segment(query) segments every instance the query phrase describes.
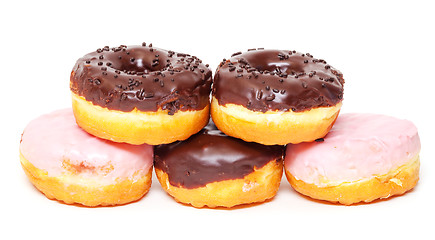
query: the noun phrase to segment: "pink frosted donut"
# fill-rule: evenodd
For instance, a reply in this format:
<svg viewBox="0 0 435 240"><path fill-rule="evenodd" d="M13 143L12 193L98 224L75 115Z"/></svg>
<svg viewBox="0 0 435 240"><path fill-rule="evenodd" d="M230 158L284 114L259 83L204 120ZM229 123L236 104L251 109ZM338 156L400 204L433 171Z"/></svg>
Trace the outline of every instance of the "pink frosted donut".
<svg viewBox="0 0 435 240"><path fill-rule="evenodd" d="M39 117L29 123L22 134L20 146L20 158L22 167L32 183L50 199L56 199L69 204L77 203L89 206L124 204L141 198L150 188L151 181L153 150L150 145L131 145L123 143L116 143L100 139L88 134L77 126L71 109L63 109Z"/></svg>
<svg viewBox="0 0 435 240"><path fill-rule="evenodd" d="M417 129L410 121L398 119L387 116L371 114L341 114L335 124L325 138L319 139L314 142L291 145L287 146L285 161L286 176L290 183L296 191L316 199L342 203L347 205L363 201L368 202L381 198L386 198L393 195L402 194L415 186L419 178L419 163L420 142Z"/></svg>

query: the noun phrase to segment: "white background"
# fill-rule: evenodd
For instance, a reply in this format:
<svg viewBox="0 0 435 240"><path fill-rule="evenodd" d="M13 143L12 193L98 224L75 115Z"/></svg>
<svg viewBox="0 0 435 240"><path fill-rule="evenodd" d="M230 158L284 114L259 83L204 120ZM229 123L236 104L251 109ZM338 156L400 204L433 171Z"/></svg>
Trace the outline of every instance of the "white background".
<svg viewBox="0 0 435 240"><path fill-rule="evenodd" d="M278 237L285 239L379 239L394 238L433 239L434 191L435 178L434 129L430 115L434 108L435 87L434 8L429 1L302 1L215 1L159 1L145 2L81 1L11 1L1 3L0 13L1 145L0 239L32 237L39 239L99 239L110 238L127 239L212 238L272 239ZM67 205L47 199L30 184L20 166L18 151L20 135L28 122L39 115L61 108L70 107L69 74L76 60L83 55L106 45L113 46L139 44L144 41L158 47L198 56L214 70L220 61L235 52L257 47L294 50L311 53L315 57L324 59L330 64L343 72L346 82L342 112L366 112L381 113L411 120L417 125L422 142L420 182L414 190L403 196L368 204L344 206L321 203L305 198L293 191L284 178L279 191L274 200L255 206L230 210L197 209L177 203L164 192L155 178L149 193L140 201L124 206L104 208L87 208Z"/></svg>

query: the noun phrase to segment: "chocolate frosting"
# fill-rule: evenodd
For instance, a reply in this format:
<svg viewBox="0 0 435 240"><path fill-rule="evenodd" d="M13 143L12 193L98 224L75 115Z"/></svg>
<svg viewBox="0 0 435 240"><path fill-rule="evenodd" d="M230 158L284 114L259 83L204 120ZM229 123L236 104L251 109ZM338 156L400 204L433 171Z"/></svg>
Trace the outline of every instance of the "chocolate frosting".
<svg viewBox="0 0 435 240"><path fill-rule="evenodd" d="M136 108L142 111L157 111L158 109L167 110L170 115L179 110L201 110L209 103L209 97L212 73L208 66L203 64L201 60L194 56L152 47L143 43L142 46L121 46L114 48L105 47L82 57L76 63L71 73L70 84L71 91L96 105L110 109L128 112Z"/></svg>
<svg viewBox="0 0 435 240"><path fill-rule="evenodd" d="M309 53L304 54L294 51L278 50L251 49L244 53L239 52L232 55L229 60L224 60L219 66L213 82L213 95L218 101L219 105L234 104L241 105L251 110L265 112L270 110L291 111L301 112L312 108L333 106L342 101L344 80L341 72L330 66L324 60L315 58Z"/></svg>
<svg viewBox="0 0 435 240"><path fill-rule="evenodd" d="M190 189L195 188L202 187L209 183L232 179L241 179L245 176L253 172L255 168L259 169L271 161L282 161L284 146L268 146L250 142L246 142L228 136L223 133L211 122L205 128L195 135L186 140L164 145L155 146L154 157L154 166L168 174L169 181L171 185Z"/></svg>

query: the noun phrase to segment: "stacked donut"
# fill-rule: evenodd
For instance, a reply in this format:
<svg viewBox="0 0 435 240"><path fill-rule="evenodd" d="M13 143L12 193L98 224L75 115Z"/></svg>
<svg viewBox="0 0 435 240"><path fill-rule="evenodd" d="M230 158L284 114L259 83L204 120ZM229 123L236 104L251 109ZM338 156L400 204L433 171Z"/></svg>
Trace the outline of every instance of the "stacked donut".
<svg viewBox="0 0 435 240"><path fill-rule="evenodd" d="M140 46L104 47L79 59L73 69L70 80L73 108L57 111L34 120L24 130L20 146L21 164L32 183L49 198L89 206L102 206L128 203L140 199L150 189L152 165L163 189L177 201L197 207L228 207L265 201L274 197L278 190L284 170L288 180L295 190L312 198L345 204L351 204L363 201L367 202L403 193L413 188L418 181L420 144L416 127L411 122L381 115L365 114L339 114L342 103L344 79L342 73L321 59L294 51L255 49L236 53L220 62L213 80L211 69L195 56L160 49L144 43Z"/></svg>

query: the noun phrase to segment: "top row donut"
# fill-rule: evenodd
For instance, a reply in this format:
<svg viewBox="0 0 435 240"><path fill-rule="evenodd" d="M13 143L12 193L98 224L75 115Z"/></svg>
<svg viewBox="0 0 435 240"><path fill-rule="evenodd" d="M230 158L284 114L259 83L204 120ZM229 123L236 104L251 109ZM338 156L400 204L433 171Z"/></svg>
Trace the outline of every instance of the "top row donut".
<svg viewBox="0 0 435 240"><path fill-rule="evenodd" d="M113 48L105 47L85 55L76 62L70 77L70 88L72 92L73 111L78 125L91 134L101 138L117 142L158 145L186 139L200 130L208 123L210 113L217 127L226 134L250 142L255 142L267 145L284 145L289 143L310 142L326 135L337 117L342 104L344 79L341 72L327 64L325 60L314 58L311 54L285 50L250 49L246 52L234 53L229 60L224 59L219 65L212 81L212 70L198 58L191 55L157 48L144 43L140 46L121 46ZM210 93L212 89L212 99L210 105Z"/></svg>

